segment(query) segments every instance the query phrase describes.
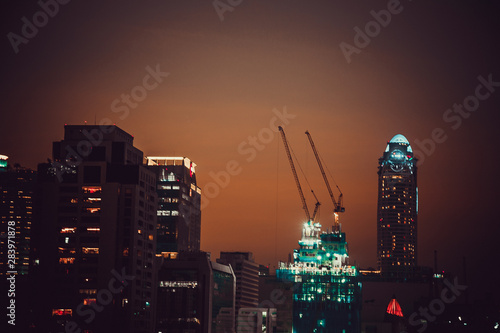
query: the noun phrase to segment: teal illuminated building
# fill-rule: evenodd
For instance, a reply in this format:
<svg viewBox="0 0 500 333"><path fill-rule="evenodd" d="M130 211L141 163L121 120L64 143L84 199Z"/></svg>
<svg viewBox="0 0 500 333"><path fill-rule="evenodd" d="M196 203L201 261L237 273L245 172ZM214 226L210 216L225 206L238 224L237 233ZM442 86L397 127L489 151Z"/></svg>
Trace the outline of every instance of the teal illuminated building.
<svg viewBox="0 0 500 333"><path fill-rule="evenodd" d="M341 229L337 214L335 214L335 225L330 232L321 232L321 225L311 220L304 224L299 249L294 250L293 263L285 263L281 262L277 274L279 279L293 283L293 333L312 332L323 333L330 332L339 333L360 332L361 288L357 267L348 264L348 250L345 233Z"/></svg>

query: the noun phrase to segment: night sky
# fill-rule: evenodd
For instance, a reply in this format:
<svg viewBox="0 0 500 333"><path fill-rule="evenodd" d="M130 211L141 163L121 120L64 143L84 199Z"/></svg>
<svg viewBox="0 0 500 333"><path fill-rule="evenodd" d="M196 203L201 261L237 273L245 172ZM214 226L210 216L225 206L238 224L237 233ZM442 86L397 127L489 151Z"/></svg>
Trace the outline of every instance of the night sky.
<svg viewBox="0 0 500 333"><path fill-rule="evenodd" d="M302 168L322 204L320 220L325 229L332 225L332 205L304 132L309 129L319 151L344 194L345 213L340 218L349 243L351 262L363 267L376 266L377 165L388 141L398 132L406 136L421 158L418 173L419 197L418 253L419 264L433 266L433 251L438 250L438 267L459 274L459 281L463 281L462 258L466 257L468 285L483 287L477 295L498 293L499 237L498 199L499 177L500 64L499 31L500 3L494 0L472 1L280 1L221 0L215 3L222 7L218 13L211 1L70 1L45 21L36 1L10 1L2 3L0 154L10 155L10 162L33 168L51 156L51 142L63 139L63 125L110 121L135 136L134 144L148 156L187 156L196 163L199 186L213 191L202 212L202 250L211 252L213 261L221 251L253 251L258 263L274 265L298 246L304 214L279 134L270 135L270 123L283 126ZM227 186L216 185L212 176L226 170L229 162L233 174ZM24 20L33 22L33 14L39 21L38 33L24 29L32 37L21 40ZM315 203L303 178L302 183L311 212ZM135 91L138 100L123 101L121 96ZM160 75L144 83L145 76L156 70ZM368 38L354 36L368 27ZM376 15L386 25L371 23ZM465 102L472 111L457 109ZM276 113L290 115L275 121Z"/></svg>

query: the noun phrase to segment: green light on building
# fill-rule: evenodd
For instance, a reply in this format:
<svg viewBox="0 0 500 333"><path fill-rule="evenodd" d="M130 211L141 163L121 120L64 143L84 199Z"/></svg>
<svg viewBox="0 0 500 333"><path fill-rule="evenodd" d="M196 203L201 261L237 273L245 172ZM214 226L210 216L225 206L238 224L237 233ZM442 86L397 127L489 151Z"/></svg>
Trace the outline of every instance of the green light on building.
<svg viewBox="0 0 500 333"><path fill-rule="evenodd" d="M321 232L321 224L309 222L303 225L302 238L299 242L299 249L295 250L293 263L280 263L277 273L277 278L294 284L293 307L294 316L293 331L297 333L308 332L328 333L360 332L361 290L361 284L359 280L359 272L355 266L349 265L345 233L341 232L340 227L329 233Z"/></svg>
<svg viewBox="0 0 500 333"><path fill-rule="evenodd" d="M8 156L4 155L0 155L0 169L6 169L8 164L7 160L8 158Z"/></svg>

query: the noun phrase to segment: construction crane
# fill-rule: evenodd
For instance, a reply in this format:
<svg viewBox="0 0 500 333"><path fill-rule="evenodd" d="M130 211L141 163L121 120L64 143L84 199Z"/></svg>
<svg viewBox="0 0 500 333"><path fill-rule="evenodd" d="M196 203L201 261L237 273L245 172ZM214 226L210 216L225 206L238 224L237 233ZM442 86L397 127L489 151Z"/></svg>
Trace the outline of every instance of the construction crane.
<svg viewBox="0 0 500 333"><path fill-rule="evenodd" d="M289 162L296 184L302 204L304 210L306 214L308 221L314 222L319 208L320 204L312 188L311 191L316 201L315 208L312 217L311 217L300 183L293 161L289 146L283 129L281 126L277 126L281 134L285 149Z"/></svg>
<svg viewBox="0 0 500 333"><path fill-rule="evenodd" d="M338 202L335 198L331 188L327 177L322 164L321 159L314 144L313 140L309 132L307 130L305 133L308 138L316 159L322 175L328 191L334 206L334 210L335 218L336 225L338 225L338 213L346 212L343 206L343 195L338 186L337 187L340 193L338 200Z"/></svg>

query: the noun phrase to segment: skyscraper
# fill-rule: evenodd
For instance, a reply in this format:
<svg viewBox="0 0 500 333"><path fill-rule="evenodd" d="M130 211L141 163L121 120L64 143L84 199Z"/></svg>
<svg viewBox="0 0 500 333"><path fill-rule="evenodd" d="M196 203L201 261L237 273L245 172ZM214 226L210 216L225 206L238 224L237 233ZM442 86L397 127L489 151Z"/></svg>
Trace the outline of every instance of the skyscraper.
<svg viewBox="0 0 500 333"><path fill-rule="evenodd" d="M64 140L53 143L53 163L39 164L39 213L37 241L40 280L35 280L46 293L41 295L42 322L49 322L48 327L42 326L44 331L79 331L76 327L87 332L149 332L153 329L155 293L155 273L153 267L156 249L156 218L157 202L155 174L143 166L143 153L133 146L133 137L118 127L80 126L65 126Z"/></svg>
<svg viewBox="0 0 500 333"><path fill-rule="evenodd" d="M397 134L388 142L383 156L379 159L378 178L377 239L377 257L378 265L382 275L386 277L399 278L410 277L415 270L417 263L417 225L418 203L417 172L417 159L413 157L413 152L409 142L403 135Z"/></svg>
<svg viewBox="0 0 500 333"><path fill-rule="evenodd" d="M33 170L21 167L17 165L13 168L7 165L7 156L0 154L0 223L1 227L0 234L0 275L5 274L8 270L23 275L28 273L29 265L29 261L31 232L33 217L33 197L36 173Z"/></svg>
<svg viewBox="0 0 500 333"><path fill-rule="evenodd" d="M201 217L200 203L201 197L201 189L197 186L195 169L197 165L186 157L147 157L148 169L154 172L156 176L158 200L157 223L157 254L167 258L175 258L178 253L184 251L200 251Z"/></svg>

